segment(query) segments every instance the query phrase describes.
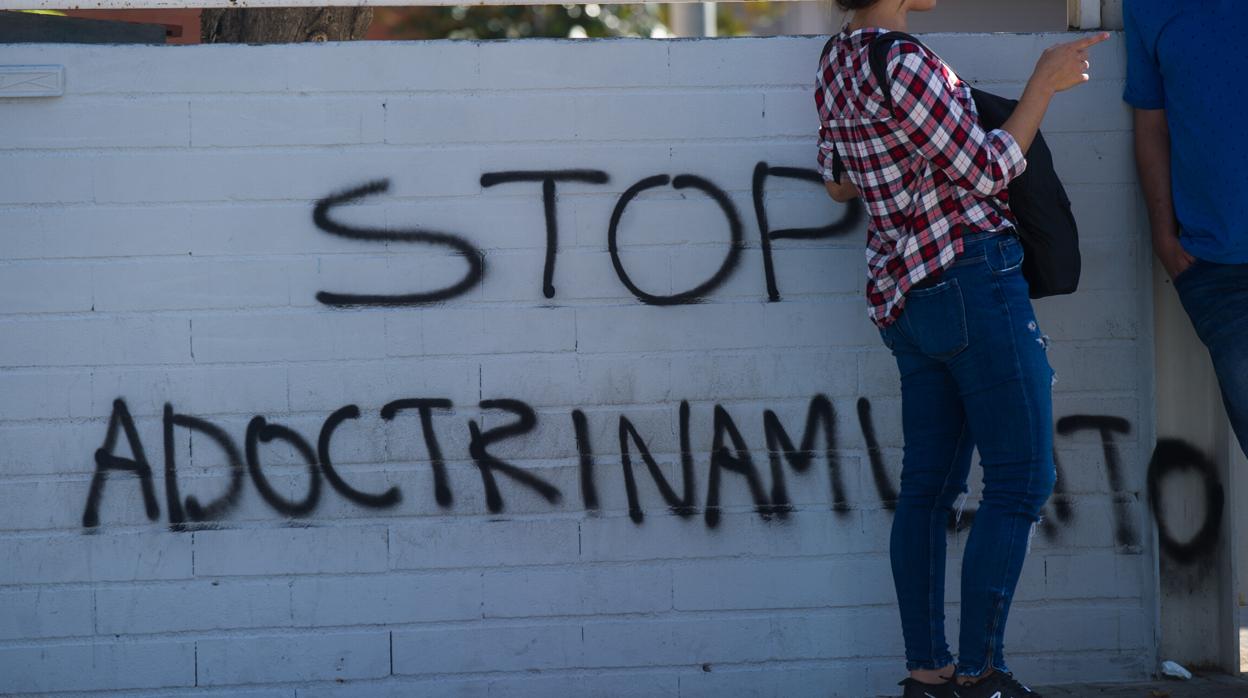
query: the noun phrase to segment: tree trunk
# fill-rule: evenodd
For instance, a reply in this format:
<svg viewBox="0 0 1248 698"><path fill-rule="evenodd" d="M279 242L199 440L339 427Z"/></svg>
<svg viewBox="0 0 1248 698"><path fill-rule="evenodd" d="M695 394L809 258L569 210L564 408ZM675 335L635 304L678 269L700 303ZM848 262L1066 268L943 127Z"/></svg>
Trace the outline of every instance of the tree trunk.
<svg viewBox="0 0 1248 698"><path fill-rule="evenodd" d="M372 21L372 7L311 7L306 8L238 8L204 9L201 16L201 39L203 43L290 43L353 40L363 39Z"/></svg>

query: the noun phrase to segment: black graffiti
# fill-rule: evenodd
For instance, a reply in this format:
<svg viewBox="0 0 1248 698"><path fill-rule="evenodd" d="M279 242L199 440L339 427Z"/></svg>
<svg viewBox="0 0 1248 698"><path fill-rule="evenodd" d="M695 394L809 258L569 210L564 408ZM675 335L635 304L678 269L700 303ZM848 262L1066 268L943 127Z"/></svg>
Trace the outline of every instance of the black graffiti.
<svg viewBox="0 0 1248 698"><path fill-rule="evenodd" d="M622 283L643 303L655 305L670 305L696 303L715 290L729 278L739 263L744 243L742 225L737 210L725 192L707 180L693 175L683 174L672 179L665 175L655 175L639 181L624 192L612 213L608 230L608 249L617 275ZM719 269L708 279L688 290L670 295L658 295L649 293L639 288L627 274L620 257L618 247L619 224L626 208L633 199L643 191L670 183L675 189L694 188L703 191L719 205L728 222L730 237L729 251Z"/></svg>
<svg viewBox="0 0 1248 698"><path fill-rule="evenodd" d="M738 474L744 477L759 513L766 516L774 512L746 444L730 415L722 406L716 405L714 409L714 427L705 515L706 526L713 528L717 526L720 518L719 495L721 472L726 471ZM723 443L726 436L731 443L731 450Z"/></svg>
<svg viewBox="0 0 1248 698"><path fill-rule="evenodd" d="M1040 527L1042 533L1048 540L1055 540L1059 535L1058 524L1068 524L1073 518L1073 509L1071 501L1067 494L1064 474L1062 465L1055 448L1053 454L1055 469L1055 477L1054 488L1049 503L1052 507L1054 513L1053 517L1043 516Z"/></svg>
<svg viewBox="0 0 1248 698"><path fill-rule="evenodd" d="M451 482L447 477L447 465L442 456L442 445L438 441L438 435L433 430L433 410L451 410L455 407L452 402L443 397L436 398L408 398L387 403L382 409L382 418L388 422L404 410L416 410L421 420L421 435L424 439L424 446L429 453L429 467L433 472L433 496L441 507L449 507L454 501L454 495L451 491ZM400 498L397 486L391 488L394 503L398 503ZM382 502L377 501L377 506L381 506Z"/></svg>
<svg viewBox="0 0 1248 698"><path fill-rule="evenodd" d="M191 530L187 524L215 521L226 517L236 505L248 474L267 505L291 518L311 514L320 499L322 475L335 491L354 504L371 509L397 506L403 498L398 486L376 495L353 488L339 474L331 461L332 439L343 422L361 418L358 405L343 406L326 417L319 432L316 450L298 432L257 415L250 421L245 436L245 460L231 436L212 422L177 413L166 403L164 410L165 481L171 530ZM714 407L714 432L710 452L707 496L703 512L707 527L718 526L721 516L719 501L725 471L743 477L761 517L785 516L791 509L781 461L787 461L797 473L807 472L815 457L824 456L833 479L833 511L849 511L836 457L835 412L828 397L817 394L811 401L800 445L795 445L777 416L771 409L764 412L764 426L771 462L772 489L770 498L741 431L724 406ZM527 434L538 426L534 409L518 399L481 400L481 410L502 410L516 416L515 421L485 431L475 420L468 420L470 455L480 474L489 512L503 512L505 505L495 472L533 490L553 505L561 501L561 490L524 469L508 463L491 454L489 449L504 440ZM664 474L633 422L621 414L619 422L621 461L631 518L639 524L645 519L631 459L634 448L671 513L684 517L697 515L695 457L690 434L691 407L686 400L679 405L680 493ZM89 529L98 526L104 479L110 470L127 470L138 475L148 503L148 516L154 521L159 515L150 470L143 455L142 444L123 399L117 399L104 446L97 452L97 472L88 496L82 524ZM180 501L173 434L175 425L209 437L227 457L231 476L225 492L205 506L191 495ZM381 419L392 422L402 410L417 409L435 483L435 498L440 507L451 507L454 499L446 474L446 466L432 422L433 410L453 410L452 401L440 398L410 398L388 402L380 411ZM309 485L304 499L292 502L279 494L264 474L259 446L274 440L284 441L294 448L308 467ZM574 409L572 416L580 460L581 492L586 510L599 508L593 455L585 413ZM135 457L132 461L111 455L120 429L126 433ZM824 432L824 449L814 449L819 430ZM869 422L863 424L864 434L873 433Z"/></svg>
<svg viewBox="0 0 1248 698"><path fill-rule="evenodd" d="M114 401L106 436L102 445L95 453L96 470L92 479L83 516L83 527L96 527L99 522L99 505L109 471L125 471L135 473L139 479L148 519L155 521L159 516L159 509L156 499L151 468L147 460L138 434L125 402L119 399ZM112 452L116 446L119 431L124 431L133 458L128 459L117 456Z"/></svg>
<svg viewBox="0 0 1248 698"><path fill-rule="evenodd" d="M546 254L543 275L543 294L547 299L555 297L555 289L553 281L558 245L558 233L556 203L556 182L582 182L596 184L606 184L609 180L608 174L598 170L557 170L555 171L524 171L485 173L481 176L480 183L483 188L488 188L499 184L517 182L541 182L546 226Z"/></svg>
<svg viewBox="0 0 1248 698"><path fill-rule="evenodd" d="M164 407L164 436L166 493L171 527L177 531L188 518L194 522L205 522L224 518L236 505L242 491L245 474L245 465L236 445L226 432L210 422L190 416L175 413L168 402ZM185 514L180 499L176 470L173 429L176 425L206 435L224 451L230 464L231 480L226 491L206 506L201 504L196 497L188 495L185 501Z"/></svg>
<svg viewBox="0 0 1248 698"><path fill-rule="evenodd" d="M249 472L257 489L265 501L276 510L292 517L305 516L313 511L319 501L321 486L321 470L317 465L317 459L310 444L296 432L280 424L269 424L262 416L256 416L248 424L245 440L245 449ZM309 467L309 487L306 497L301 501L290 501L280 495L271 485L262 470L259 455L259 443L266 443L275 439L285 441L294 447Z"/></svg>
<svg viewBox="0 0 1248 698"><path fill-rule="evenodd" d="M1114 434L1128 435L1131 430L1130 424L1124 419L1117 417L1101 416L1073 415L1059 419L1056 426L1057 434L1069 435L1082 430L1095 430L1099 432L1103 444L1104 460L1110 490L1113 494L1114 509L1116 522L1116 538L1119 545L1133 546L1138 544L1138 537L1132 524L1130 507L1134 502L1132 498L1126 491L1123 481L1121 460L1118 448L1114 440Z"/></svg>
<svg viewBox="0 0 1248 698"><path fill-rule="evenodd" d="M678 495L662 472L646 444L630 420L626 416L620 415L618 433L622 467L630 517L636 524L644 521L644 513L641 508L635 478L633 472L629 443L634 443L640 456L660 493L671 511L681 516L690 516L696 512L694 505L695 487L692 458L682 458L682 471L683 495ZM689 406L687 402L681 402L681 443L686 443L688 439L688 422Z"/></svg>
<svg viewBox="0 0 1248 698"><path fill-rule="evenodd" d="M787 167L772 167L764 162L759 162L754 169L752 188L753 202L759 229L765 277L769 301L776 302L781 300L776 280L772 252L772 241L780 239L822 239L836 237L857 229L862 221L864 209L860 200L856 197L847 203L840 219L821 227L791 228L771 231L766 210L765 197L767 177L772 176L802 180L822 185L823 179L819 173L812 169Z"/></svg>
<svg viewBox="0 0 1248 698"><path fill-rule="evenodd" d="M505 462L489 454L486 448L500 441L528 433L536 427L537 421L536 413L529 405L514 399L483 400L480 404L481 409L501 409L515 414L518 418L515 422L482 432L475 420L469 422L470 434L470 453L480 472L487 499L487 506L490 512L495 513L503 510L503 501L493 473L497 471L534 490L552 504L560 502L561 494L559 489L525 470Z"/></svg>
<svg viewBox="0 0 1248 698"><path fill-rule="evenodd" d="M347 405L330 415L321 427L321 435L317 436L316 449L324 476L336 492L359 506L380 509L392 507L403 501L403 496L398 487L392 487L379 494L368 494L347 484L329 459L329 444L333 439L333 433L343 421L359 419L359 406ZM451 490L447 486L437 442L427 431L426 436L432 463L438 503L445 507L451 505ZM382 420L391 420L399 409L392 403L382 408ZM426 409L421 412L421 424L426 420Z"/></svg>
<svg viewBox="0 0 1248 698"><path fill-rule="evenodd" d="M398 485L376 494L361 491L347 483L331 462L332 439L344 422L362 418L357 405L347 405L328 414L320 429L315 450L297 431L257 416L250 421L245 434L245 458L229 434L212 422L176 412L169 403L164 406L165 489L171 530L192 530L191 525L225 519L237 504L248 474L266 504L285 516L300 517L313 513L320 499L322 476L334 491L358 506L377 509L394 507L405 501ZM679 403L680 484L665 473L645 438L626 414L618 417L621 473L631 519L640 525L646 519L634 466L643 466L668 511L685 518L701 513L708 529L722 524L721 498L724 487L745 487L756 513L765 520L786 518L794 508L788 493L788 468L798 477L809 474L816 459L825 459L831 487L828 509L840 515L853 510L844 486L839 453L836 409L825 395L815 395L810 401L800 439L795 441L775 411L764 410L762 425L770 467L765 479L739 426L725 406L713 406L713 434L708 451L702 451L708 469L704 506L696 505L696 460L690 434L691 406L686 400ZM1183 564L1207 556L1217 545L1224 502L1223 490L1212 462L1198 450L1180 441L1161 440L1153 455L1148 474L1148 498L1157 519L1161 549ZM553 506L562 500L561 490L525 468L506 462L490 451L502 442L537 430L538 416L530 405L515 399L481 400L479 409L509 414L512 420L485 430L476 420L468 419L469 455L479 473L489 513L505 511L504 495L497 474L540 495ZM95 452L96 470L87 495L82 525L89 530L100 525L100 509L109 472L124 471L136 475L150 521L160 517L151 470L125 400L114 402L103 446ZM1100 434L1110 494L1115 505L1115 542L1123 546L1138 546L1130 508L1135 496L1127 491L1117 436L1130 433L1130 424L1118 417L1075 415L1058 420L1057 433L1065 437L1082 430L1095 430ZM173 437L175 427L182 427L216 445L226 457L230 475L224 492L205 505L193 496L180 499ZM1192 469L1204 478L1207 501L1205 522L1190 541L1176 541L1162 517L1165 500L1160 483L1166 474ZM446 398L406 398L387 403L379 412L380 419L393 423L403 411L416 410L434 480L434 496L440 508L454 505L445 459L434 428L434 414L455 409ZM308 488L302 500L287 500L269 482L262 465L261 446L275 440L291 445L307 467ZM876 432L870 400L861 397L856 403L858 423L880 505L889 511L896 508L897 488L890 477ZM586 414L574 409L571 414L578 455L582 505L591 512L600 508L595 460ZM1076 512L1060 484L1051 505L1057 513L1043 531L1055 538L1059 527L1075 525ZM127 459L114 453L123 433L133 457ZM733 486L727 475L739 476L741 483Z"/></svg>
<svg viewBox="0 0 1248 698"><path fill-rule="evenodd" d="M451 233L419 229L393 230L382 228L355 227L336 222L329 217L330 211L337 207L359 201L373 195L389 191L389 180L382 179L326 197L315 204L312 220L318 228L327 233L353 239L372 241L420 243L450 247L469 264L465 274L458 282L447 287L431 291L392 295L372 294L349 294L321 291L316 294L317 300L324 304L334 306L392 306L415 305L446 300L462 294L478 283L484 275L484 262L480 251L470 243Z"/></svg>
<svg viewBox="0 0 1248 698"><path fill-rule="evenodd" d="M1214 552L1218 544L1225 501L1224 491L1215 465L1206 455L1192 445L1177 439L1159 439L1148 468L1147 481L1148 498L1157 524L1159 546L1164 553L1181 564L1189 564ZM1161 483L1166 475L1191 469L1201 476L1205 497L1204 521L1194 536L1186 541L1177 540L1165 520L1165 503Z"/></svg>
<svg viewBox="0 0 1248 698"><path fill-rule="evenodd" d="M875 485L882 505L887 510L892 511L896 509L898 497L897 490L889 478L883 457L883 453L879 445L871 415L871 403L867 398L863 397L857 401L857 410Z"/></svg>
<svg viewBox="0 0 1248 698"><path fill-rule="evenodd" d="M800 444L796 447L774 411L764 410L764 432L769 454L772 479L772 501L776 506L787 509L790 503L783 475L782 458L797 472L805 472L820 452L826 461L831 485L832 510L843 516L851 511L842 478L840 465L836 449L836 413L830 400L825 395L816 395L811 402ZM815 441L821 428L825 437L824 448L821 452L814 451Z"/></svg>
<svg viewBox="0 0 1248 698"><path fill-rule="evenodd" d="M745 245L743 226L735 205L723 189L698 175L684 174L675 176L657 175L642 179L620 194L607 226L608 247L618 279L640 301L654 306L698 303L724 284L738 268ZM622 265L618 247L619 230L624 211L642 191L670 184L676 189L697 188L716 202L728 222L730 246L719 269L708 279L687 290L669 295L652 294L639 288ZM419 228L395 229L350 226L331 219L331 210L389 191L389 179L380 179L321 198L313 208L313 221L318 229L334 235L364 241L419 243L450 248L469 264L462 278L454 284L437 290L402 294L357 294L321 291L315 296L321 303L332 306L396 306L428 304L450 300L468 292L485 277L484 255L477 247L456 234ZM820 239L838 236L859 227L863 218L863 206L856 199L844 207L839 219L825 226L771 230L768 221L765 191L767 178L773 176L820 184L823 178L811 168L772 167L761 161L754 169L752 188L753 204L758 225L769 300L780 301L772 255L772 241L782 239ZM541 182L546 234L546 246L541 289L547 299L556 297L554 279L558 249L557 183L564 182L607 184L611 176L600 170L586 169L488 172L479 177L482 188L520 182Z"/></svg>

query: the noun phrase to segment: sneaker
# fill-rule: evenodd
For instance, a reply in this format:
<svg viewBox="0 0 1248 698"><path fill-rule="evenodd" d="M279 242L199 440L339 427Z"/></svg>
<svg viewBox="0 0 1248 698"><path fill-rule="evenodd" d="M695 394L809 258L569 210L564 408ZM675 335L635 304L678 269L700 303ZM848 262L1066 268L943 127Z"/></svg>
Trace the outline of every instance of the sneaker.
<svg viewBox="0 0 1248 698"><path fill-rule="evenodd" d="M911 678L907 678L898 684L904 687L903 698L958 698L959 694L955 690L955 685L952 681L939 684L926 684Z"/></svg>
<svg viewBox="0 0 1248 698"><path fill-rule="evenodd" d="M956 694L959 698L1041 698L1040 694L1032 690L1015 679L1011 673L998 671L973 684L958 686Z"/></svg>

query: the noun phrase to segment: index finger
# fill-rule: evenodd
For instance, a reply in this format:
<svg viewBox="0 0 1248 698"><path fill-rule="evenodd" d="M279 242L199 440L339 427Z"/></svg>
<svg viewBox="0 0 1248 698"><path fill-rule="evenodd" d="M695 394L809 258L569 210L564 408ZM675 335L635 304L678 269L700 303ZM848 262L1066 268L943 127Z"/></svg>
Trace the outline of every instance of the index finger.
<svg viewBox="0 0 1248 698"><path fill-rule="evenodd" d="M1092 36L1080 39L1070 42L1070 45L1078 49L1085 49L1108 40L1111 35L1107 32L1101 32Z"/></svg>

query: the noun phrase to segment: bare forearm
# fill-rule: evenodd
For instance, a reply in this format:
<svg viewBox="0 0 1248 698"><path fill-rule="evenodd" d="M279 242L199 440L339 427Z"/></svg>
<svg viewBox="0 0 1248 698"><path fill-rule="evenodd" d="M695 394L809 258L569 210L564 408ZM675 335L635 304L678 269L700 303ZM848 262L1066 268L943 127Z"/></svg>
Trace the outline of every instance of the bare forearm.
<svg viewBox="0 0 1248 698"><path fill-rule="evenodd" d="M1173 205L1170 171L1170 152L1169 135L1163 110L1136 110L1135 115L1135 151L1138 174L1148 213L1153 239L1174 238L1178 236L1178 224Z"/></svg>
<svg viewBox="0 0 1248 698"><path fill-rule="evenodd" d="M833 200L842 203L847 202L857 197L859 193L855 185L843 176L841 182L825 181L825 187Z"/></svg>
<svg viewBox="0 0 1248 698"><path fill-rule="evenodd" d="M1030 82L1025 90L1010 118L1003 124L1002 129L1010 133L1014 138L1023 152L1027 153L1034 140L1046 112L1054 95L1053 91Z"/></svg>
<svg viewBox="0 0 1248 698"><path fill-rule="evenodd" d="M1183 248L1179 240L1179 227L1172 198L1169 133L1164 110L1137 110L1135 112L1135 146L1137 167L1149 217L1153 251L1172 279L1176 279L1195 262L1195 258Z"/></svg>

